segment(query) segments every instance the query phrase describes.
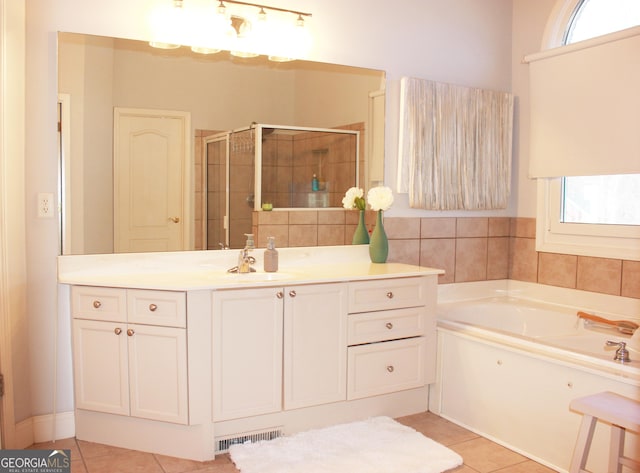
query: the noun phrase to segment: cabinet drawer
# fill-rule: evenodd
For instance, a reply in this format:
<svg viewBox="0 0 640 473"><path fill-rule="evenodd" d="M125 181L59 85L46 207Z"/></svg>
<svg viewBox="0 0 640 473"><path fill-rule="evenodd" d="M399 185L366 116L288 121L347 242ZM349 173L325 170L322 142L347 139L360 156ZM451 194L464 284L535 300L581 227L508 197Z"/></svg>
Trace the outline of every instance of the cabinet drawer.
<svg viewBox="0 0 640 473"><path fill-rule="evenodd" d="M349 400L425 386L425 354L426 342L424 336L415 338L349 347L348 352L348 381L347 394Z"/></svg>
<svg viewBox="0 0 640 473"><path fill-rule="evenodd" d="M415 307L411 308L353 314L349 315L348 322L348 344L353 345L412 337L424 335L425 325L425 307Z"/></svg>
<svg viewBox="0 0 640 473"><path fill-rule="evenodd" d="M426 278L420 277L390 279L354 282L349 283L349 312L352 313L410 307L425 305L428 297L428 288Z"/></svg>
<svg viewBox="0 0 640 473"><path fill-rule="evenodd" d="M127 296L128 306L128 322L133 323L186 328L186 294L182 292L147 290L128 290Z"/></svg>
<svg viewBox="0 0 640 473"><path fill-rule="evenodd" d="M121 322L126 322L127 317L126 312L126 289L82 286L73 286L71 290L72 298L72 314L73 318Z"/></svg>

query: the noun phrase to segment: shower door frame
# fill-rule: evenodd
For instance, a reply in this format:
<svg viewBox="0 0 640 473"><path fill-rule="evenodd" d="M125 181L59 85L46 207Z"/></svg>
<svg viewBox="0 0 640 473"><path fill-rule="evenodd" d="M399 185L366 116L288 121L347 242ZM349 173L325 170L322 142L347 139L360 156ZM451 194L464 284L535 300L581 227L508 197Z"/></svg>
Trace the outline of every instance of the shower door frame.
<svg viewBox="0 0 640 473"><path fill-rule="evenodd" d="M254 211L262 211L262 128L291 130L305 132L305 131L355 135L356 140L355 145L355 187L359 187L360 145L360 132L356 130L348 130L337 128L325 128L281 125L265 124L254 124L248 127L232 131L234 132L245 131L252 127L256 129L255 138L255 174L254 178L255 182L254 199ZM305 210L305 208L291 207L282 207L281 210Z"/></svg>
<svg viewBox="0 0 640 473"><path fill-rule="evenodd" d="M205 137L204 142L203 177L203 189L205 196L203 205L204 209L203 229L205 246L209 250L209 239L208 222L209 218L208 197L209 184L208 179L208 144L214 142L225 141L225 214L223 218L224 237L225 237L224 245L229 246L230 242L229 214L230 210L230 148L231 136L235 133L245 132L254 129L254 206L253 211L262 211L262 144L263 128L299 131L320 132L354 135L356 139L355 146L355 186L359 188L360 160L360 131L335 128L325 128L252 123L251 125L219 133ZM305 208L283 207L278 210L305 210Z"/></svg>
<svg viewBox="0 0 640 473"><path fill-rule="evenodd" d="M230 162L230 140L231 132L222 132L217 134L205 137L204 142L203 178L204 203L203 201L204 213L203 225L205 249L209 249L209 229L208 225L209 215L209 198L208 194L209 190L208 167L209 163L209 150L208 145L211 143L225 141L225 187L224 191L225 205L225 214L223 218L224 242L220 242L227 246L229 245L229 218L230 204L229 200Z"/></svg>

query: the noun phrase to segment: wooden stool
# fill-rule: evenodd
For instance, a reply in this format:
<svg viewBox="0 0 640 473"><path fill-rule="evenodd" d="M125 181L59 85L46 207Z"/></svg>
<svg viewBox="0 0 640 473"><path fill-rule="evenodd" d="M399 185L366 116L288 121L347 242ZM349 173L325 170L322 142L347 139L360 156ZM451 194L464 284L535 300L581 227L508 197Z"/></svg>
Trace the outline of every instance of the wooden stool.
<svg viewBox="0 0 640 473"><path fill-rule="evenodd" d="M640 471L640 462L624 456L624 438L626 429L635 432L640 432L640 402L627 398L611 392L604 392L597 394L575 399L570 403L570 409L583 414L583 418L578 435L574 452L570 467L570 473L589 473L585 468L597 419L611 424L611 436L608 469L608 473L621 473L623 465L635 471Z"/></svg>

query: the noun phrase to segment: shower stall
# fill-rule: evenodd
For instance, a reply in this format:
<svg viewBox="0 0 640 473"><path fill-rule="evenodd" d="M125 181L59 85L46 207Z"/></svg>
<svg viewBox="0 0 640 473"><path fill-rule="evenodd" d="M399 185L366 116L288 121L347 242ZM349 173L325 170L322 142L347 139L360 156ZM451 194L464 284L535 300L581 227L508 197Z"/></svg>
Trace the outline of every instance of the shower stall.
<svg viewBox="0 0 640 473"><path fill-rule="evenodd" d="M342 199L346 190L350 187L358 185L362 164L360 156L360 132L362 123L332 129L259 124L254 123L247 127L210 136L205 139L206 161L206 181L207 249L218 249L221 243L232 248L242 247L245 240L244 234L252 232L253 211L265 210L323 208L342 207Z"/></svg>

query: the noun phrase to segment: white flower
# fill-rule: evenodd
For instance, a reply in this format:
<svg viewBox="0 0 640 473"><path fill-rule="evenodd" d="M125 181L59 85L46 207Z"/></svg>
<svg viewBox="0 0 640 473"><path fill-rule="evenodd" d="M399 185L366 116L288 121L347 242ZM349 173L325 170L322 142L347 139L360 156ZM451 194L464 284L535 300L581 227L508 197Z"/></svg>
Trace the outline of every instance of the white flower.
<svg viewBox="0 0 640 473"><path fill-rule="evenodd" d="M392 190L388 187L383 186L379 186L370 189L367 195L367 199L372 209L376 211L380 210L384 211L388 210L391 206L394 200Z"/></svg>
<svg viewBox="0 0 640 473"><path fill-rule="evenodd" d="M365 206L365 202L363 197L364 193L363 189L355 187L350 187L347 191L344 198L342 199L343 207L346 209L352 209L356 208L360 210L364 210Z"/></svg>

